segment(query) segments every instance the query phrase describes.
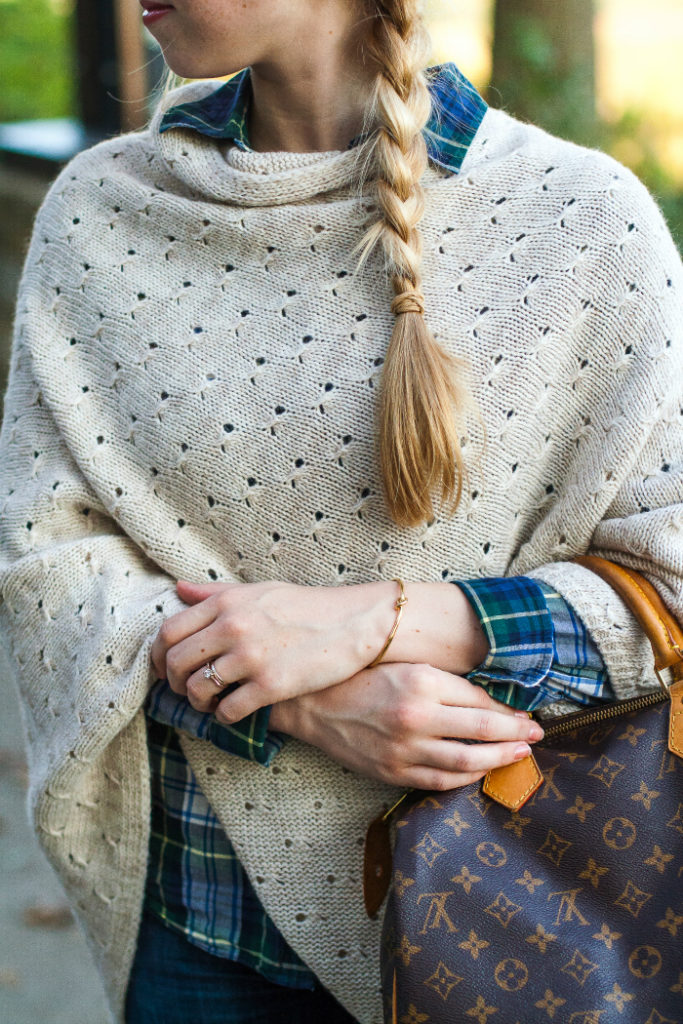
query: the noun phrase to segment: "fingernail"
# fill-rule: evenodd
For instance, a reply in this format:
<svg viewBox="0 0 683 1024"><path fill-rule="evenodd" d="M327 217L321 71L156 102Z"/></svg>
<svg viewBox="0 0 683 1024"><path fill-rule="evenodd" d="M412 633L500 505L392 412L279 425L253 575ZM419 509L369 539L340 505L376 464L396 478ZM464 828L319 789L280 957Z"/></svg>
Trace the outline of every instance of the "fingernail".
<svg viewBox="0 0 683 1024"><path fill-rule="evenodd" d="M521 710L515 712L515 717L519 717L528 720L529 716L528 712Z"/></svg>
<svg viewBox="0 0 683 1024"><path fill-rule="evenodd" d="M529 731L529 739L533 742L537 741L543 738L544 734L544 730L535 722L531 727Z"/></svg>
<svg viewBox="0 0 683 1024"><path fill-rule="evenodd" d="M514 760L519 760L525 758L532 752L528 744L519 744L515 749L514 756Z"/></svg>

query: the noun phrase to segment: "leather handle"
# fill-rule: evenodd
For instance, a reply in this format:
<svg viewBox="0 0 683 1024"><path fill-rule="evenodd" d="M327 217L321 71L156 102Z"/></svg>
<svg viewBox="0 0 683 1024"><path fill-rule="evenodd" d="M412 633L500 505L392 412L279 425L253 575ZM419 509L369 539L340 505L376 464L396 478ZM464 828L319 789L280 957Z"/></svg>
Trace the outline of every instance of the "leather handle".
<svg viewBox="0 0 683 1024"><path fill-rule="evenodd" d="M646 634L652 646L657 672L671 667L675 680L683 679L683 629L666 607L654 587L640 573L596 556L579 556L574 561L598 575L616 591L634 615Z"/></svg>

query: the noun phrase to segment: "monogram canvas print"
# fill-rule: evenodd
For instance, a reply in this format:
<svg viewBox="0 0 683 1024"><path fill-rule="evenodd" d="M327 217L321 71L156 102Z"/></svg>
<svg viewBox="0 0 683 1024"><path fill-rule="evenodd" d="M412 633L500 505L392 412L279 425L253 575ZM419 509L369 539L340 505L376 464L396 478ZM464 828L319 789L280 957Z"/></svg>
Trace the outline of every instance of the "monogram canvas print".
<svg viewBox="0 0 683 1024"><path fill-rule="evenodd" d="M529 1021L581 1024L681 1024L683 1009L683 762L667 750L668 703L591 728L536 751L546 782L519 812L511 812L483 796L478 783L455 793L425 795L398 819L393 889L385 921L382 962L387 1021L403 1024L443 1024L454 1021L478 1024L525 1024ZM394 975L396 979L396 1010L392 1015Z"/></svg>

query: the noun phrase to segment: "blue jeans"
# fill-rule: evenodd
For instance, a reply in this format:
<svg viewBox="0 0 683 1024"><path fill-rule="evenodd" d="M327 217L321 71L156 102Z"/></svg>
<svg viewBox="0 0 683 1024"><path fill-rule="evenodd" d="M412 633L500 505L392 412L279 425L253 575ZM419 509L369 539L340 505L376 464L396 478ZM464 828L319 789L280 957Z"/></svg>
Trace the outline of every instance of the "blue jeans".
<svg viewBox="0 0 683 1024"><path fill-rule="evenodd" d="M314 991L294 989L274 984L249 967L205 952L149 914L144 914L126 1000L126 1024L267 1024L355 1024L353 1019L321 985Z"/></svg>

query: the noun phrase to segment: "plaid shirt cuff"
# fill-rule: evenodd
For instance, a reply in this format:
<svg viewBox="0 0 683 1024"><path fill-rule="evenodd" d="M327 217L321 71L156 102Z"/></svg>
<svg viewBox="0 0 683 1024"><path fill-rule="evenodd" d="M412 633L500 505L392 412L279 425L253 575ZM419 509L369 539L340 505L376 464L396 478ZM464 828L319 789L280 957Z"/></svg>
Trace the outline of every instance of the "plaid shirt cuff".
<svg viewBox="0 0 683 1024"><path fill-rule="evenodd" d="M494 698L515 707L531 710L543 704L566 697L578 703L589 704L613 697L606 670L599 651L575 612L553 588L527 577L475 579L455 582L465 594L478 617L489 643L489 654L466 678L485 687Z"/></svg>
<svg viewBox="0 0 683 1024"><path fill-rule="evenodd" d="M193 708L185 697L180 697L171 690L166 679L156 681L148 697L146 708L148 716L161 723L185 732L196 738L205 739L224 751L264 765L269 765L282 747L286 738L281 734L268 731L271 707L262 708L241 721L230 726L219 723L212 713L202 713Z"/></svg>

